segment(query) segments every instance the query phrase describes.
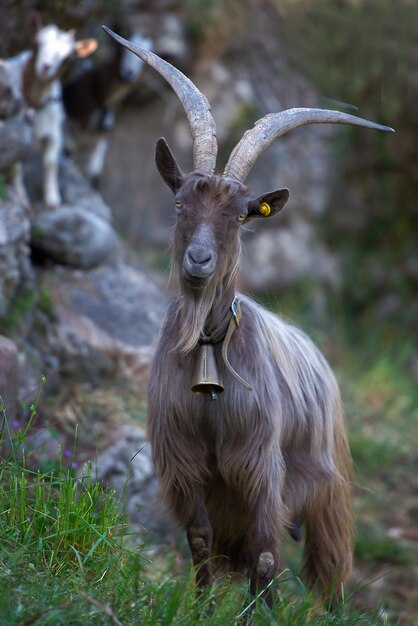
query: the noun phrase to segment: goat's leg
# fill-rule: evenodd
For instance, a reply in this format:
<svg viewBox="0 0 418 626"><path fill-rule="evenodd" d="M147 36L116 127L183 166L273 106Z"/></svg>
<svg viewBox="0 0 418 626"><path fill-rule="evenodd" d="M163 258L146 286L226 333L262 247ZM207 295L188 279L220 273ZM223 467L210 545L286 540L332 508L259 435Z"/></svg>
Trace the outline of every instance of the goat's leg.
<svg viewBox="0 0 418 626"><path fill-rule="evenodd" d="M59 160L61 152L61 141L59 137L48 137L43 140L42 145L42 152L44 192L44 201L47 207L51 209L58 207L61 203L61 199L58 182L58 176Z"/></svg>
<svg viewBox="0 0 418 626"><path fill-rule="evenodd" d="M108 141L106 137L100 136L96 142L94 147L89 156L87 168L88 176L92 185L95 189L99 188L101 178L104 167L104 163L108 148Z"/></svg>
<svg viewBox="0 0 418 626"><path fill-rule="evenodd" d="M271 584L279 569L278 549L277 548L281 525L278 521L274 522L273 510L268 511L266 507L259 506L256 511L253 517L252 529L250 537L251 542L250 549L250 590L253 595L260 595L265 600L269 607L272 607L273 596Z"/></svg>
<svg viewBox="0 0 418 626"><path fill-rule="evenodd" d="M190 518L187 528L187 537L192 556L193 563L196 568L196 581L198 589L201 591L211 583L211 565L209 561L212 545L212 529L209 520L206 507L203 489L200 489L197 495L194 511Z"/></svg>
<svg viewBox="0 0 418 626"><path fill-rule="evenodd" d="M343 583L347 580L351 572L353 547L351 497L351 487L349 483L337 477L329 484L323 485L317 491L314 499L307 504L305 512L306 539L304 553L305 561L302 574L309 588L316 588L320 593L325 603L331 607L335 605L341 600Z"/></svg>
<svg viewBox="0 0 418 626"><path fill-rule="evenodd" d="M267 541L263 541L260 537L255 543L252 555L252 564L250 568L250 590L252 595L260 595L266 602L269 607L272 607L273 596L271 584L278 571L278 560L274 550Z"/></svg>

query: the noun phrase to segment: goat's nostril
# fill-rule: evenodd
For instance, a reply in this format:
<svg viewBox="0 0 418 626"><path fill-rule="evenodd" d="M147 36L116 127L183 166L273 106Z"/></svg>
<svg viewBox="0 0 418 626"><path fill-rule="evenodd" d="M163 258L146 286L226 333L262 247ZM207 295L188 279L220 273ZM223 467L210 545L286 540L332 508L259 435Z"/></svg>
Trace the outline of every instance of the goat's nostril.
<svg viewBox="0 0 418 626"><path fill-rule="evenodd" d="M200 265L205 265L209 263L211 261L212 257L211 253L206 252L208 251L201 250L195 249L197 250L189 250L188 253L189 260L195 264Z"/></svg>

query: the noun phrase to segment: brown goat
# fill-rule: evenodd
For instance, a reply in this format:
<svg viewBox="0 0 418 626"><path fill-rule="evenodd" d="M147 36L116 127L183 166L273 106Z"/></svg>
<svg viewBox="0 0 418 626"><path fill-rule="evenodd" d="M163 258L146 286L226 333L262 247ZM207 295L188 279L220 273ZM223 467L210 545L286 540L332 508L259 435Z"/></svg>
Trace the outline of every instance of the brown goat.
<svg viewBox="0 0 418 626"><path fill-rule="evenodd" d="M339 598L342 584L350 574L352 562L351 460L337 383L324 357L305 334L249 299L235 291L239 262L241 225L254 218L268 219L282 209L290 195L286 189L270 192L252 200L244 181L258 155L277 137L302 124L324 122L353 124L383 130L392 130L343 113L314 109L295 109L265 116L246 134L233 151L222 176L214 173L217 149L213 119L206 99L183 74L150 52L142 50L109 31L111 35L163 75L180 97L189 119L194 140L194 173L183 174L163 138L156 143L156 163L161 176L175 195L177 221L173 236L173 264L179 274L180 292L171 303L160 336L150 373L148 431L163 496L186 531L200 589L210 582L212 570L249 571L252 593L264 591L279 571L280 542L287 531L297 539L302 521L305 528L305 578L310 588L316 587L324 599ZM225 391L214 401L219 388L208 386L208 394L196 395L190 390L201 346L211 343ZM271 604L271 593L267 589L266 599Z"/></svg>

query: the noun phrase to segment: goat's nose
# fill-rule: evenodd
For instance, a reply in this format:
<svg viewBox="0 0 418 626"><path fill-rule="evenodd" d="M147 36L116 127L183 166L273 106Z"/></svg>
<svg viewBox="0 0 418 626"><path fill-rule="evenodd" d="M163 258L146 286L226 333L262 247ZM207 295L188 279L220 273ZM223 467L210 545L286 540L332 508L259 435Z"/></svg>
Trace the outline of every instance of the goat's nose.
<svg viewBox="0 0 418 626"><path fill-rule="evenodd" d="M189 260L193 263L197 265L205 265L210 262L212 258L212 254L203 248L197 247L190 250L188 250L188 254Z"/></svg>
<svg viewBox="0 0 418 626"><path fill-rule="evenodd" d="M42 74L47 75L51 68L51 64L47 63L43 63L41 67L41 70Z"/></svg>

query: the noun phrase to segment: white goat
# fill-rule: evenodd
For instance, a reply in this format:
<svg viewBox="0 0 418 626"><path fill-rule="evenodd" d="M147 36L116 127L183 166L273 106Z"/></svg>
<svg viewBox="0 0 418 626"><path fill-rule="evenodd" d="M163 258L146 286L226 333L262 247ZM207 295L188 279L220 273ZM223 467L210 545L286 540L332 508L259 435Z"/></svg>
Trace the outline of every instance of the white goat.
<svg viewBox="0 0 418 626"><path fill-rule="evenodd" d="M33 47L4 62L10 74L13 87L17 95L23 99L28 113L32 119L35 142L42 155L44 202L48 208L56 208L61 202L58 181L58 167L63 144L63 132L64 114L60 79L69 61L74 58L87 56L96 50L98 42L94 39L76 41L74 31L64 32L53 24L43 27L38 12L31 12L29 21L33 37ZM23 184L21 164L15 167L14 179L15 185L21 196L28 203Z"/></svg>

